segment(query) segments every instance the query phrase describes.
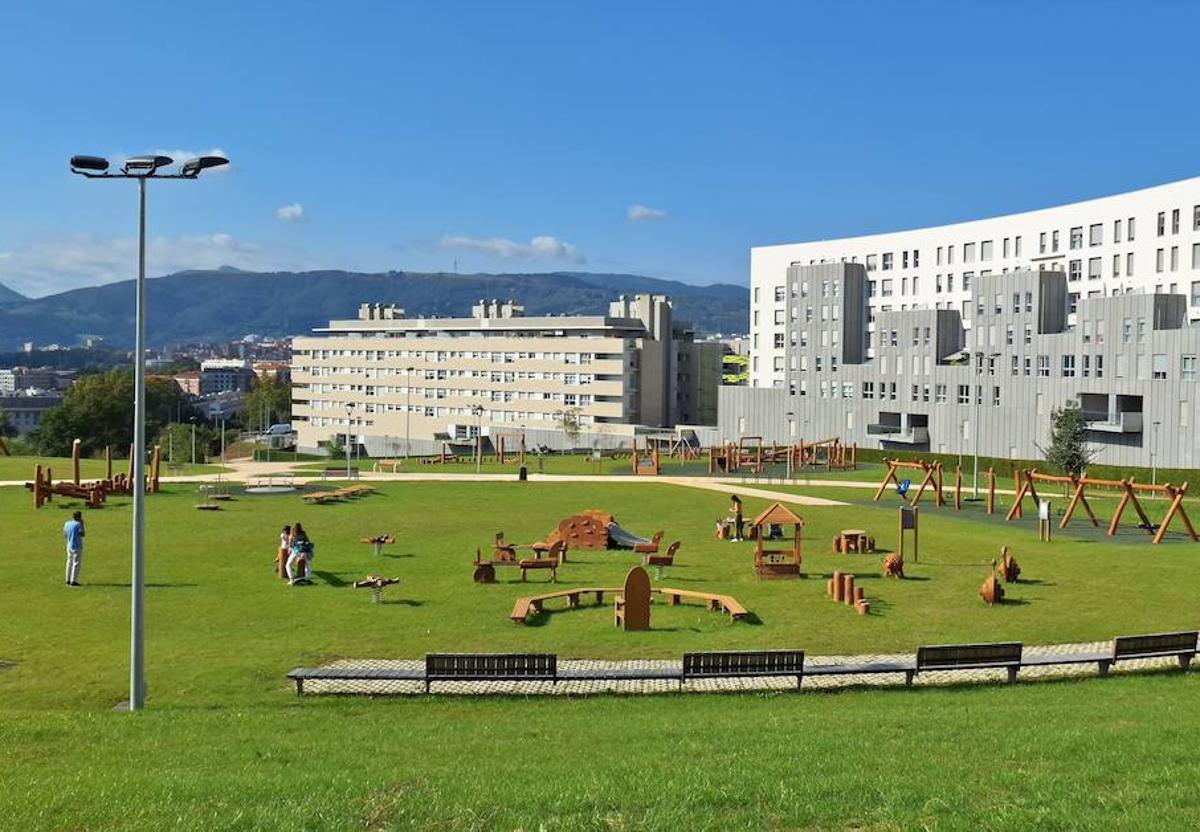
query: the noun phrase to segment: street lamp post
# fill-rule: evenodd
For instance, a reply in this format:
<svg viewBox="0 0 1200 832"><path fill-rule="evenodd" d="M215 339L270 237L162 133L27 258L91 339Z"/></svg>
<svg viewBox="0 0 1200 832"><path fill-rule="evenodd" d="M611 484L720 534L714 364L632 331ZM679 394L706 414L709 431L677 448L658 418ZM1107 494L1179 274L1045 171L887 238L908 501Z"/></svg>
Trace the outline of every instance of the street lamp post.
<svg viewBox="0 0 1200 832"><path fill-rule="evenodd" d="M109 173L109 160L97 156L75 155L70 160L70 172L92 179L134 179L138 182L139 229L138 271L135 296L134 418L133 423L135 481L131 483L133 494L132 526L130 686L128 709L132 711L142 710L145 699L144 661L144 571L145 429L145 280L146 245L146 180L151 179L195 179L203 170L227 164L229 160L220 156L204 156L186 161L175 174L160 174L160 170L173 164L174 160L162 155L143 156L127 159L118 173Z"/></svg>
<svg viewBox="0 0 1200 832"><path fill-rule="evenodd" d="M196 463L196 417L190 417L191 427L191 463L194 467Z"/></svg>
<svg viewBox="0 0 1200 832"><path fill-rule="evenodd" d="M484 410L481 405L472 405L472 414L476 416L478 420L477 426L476 447L476 475L480 474L481 470L482 454L482 417Z"/></svg>
<svg viewBox="0 0 1200 832"><path fill-rule="evenodd" d="M1157 420L1153 422L1153 431L1151 452L1152 474L1152 485L1156 485L1157 447L1157 442L1158 430L1161 422Z"/></svg>
<svg viewBox="0 0 1200 832"><path fill-rule="evenodd" d="M347 420L346 443L346 477L348 481L351 477L351 437L352 415L354 408L354 403L346 403Z"/></svg>

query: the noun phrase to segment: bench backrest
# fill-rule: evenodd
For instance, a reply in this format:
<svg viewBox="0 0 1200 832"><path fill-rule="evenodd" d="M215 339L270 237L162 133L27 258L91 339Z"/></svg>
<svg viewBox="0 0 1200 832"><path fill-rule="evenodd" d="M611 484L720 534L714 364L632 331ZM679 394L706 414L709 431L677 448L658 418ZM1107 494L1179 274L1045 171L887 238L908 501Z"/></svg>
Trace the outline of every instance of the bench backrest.
<svg viewBox="0 0 1200 832"><path fill-rule="evenodd" d="M917 661L917 670L931 669L996 665L1000 666L1020 664L1023 644L1017 642L1001 643L922 646L918 648Z"/></svg>
<svg viewBox="0 0 1200 832"><path fill-rule="evenodd" d="M1183 653L1196 653L1198 630L1156 634L1118 637L1114 639L1113 652L1114 659L1131 658L1142 656L1175 655Z"/></svg>
<svg viewBox="0 0 1200 832"><path fill-rule="evenodd" d="M425 661L426 679L556 679L556 654L441 654L431 653L426 655Z"/></svg>
<svg viewBox="0 0 1200 832"><path fill-rule="evenodd" d="M804 663L804 650L765 650L761 651L734 651L685 653L683 657L683 678L705 678L747 676L779 676L802 675Z"/></svg>
<svg viewBox="0 0 1200 832"><path fill-rule="evenodd" d="M665 556L667 560L673 559L681 544L681 541L675 541L668 546Z"/></svg>

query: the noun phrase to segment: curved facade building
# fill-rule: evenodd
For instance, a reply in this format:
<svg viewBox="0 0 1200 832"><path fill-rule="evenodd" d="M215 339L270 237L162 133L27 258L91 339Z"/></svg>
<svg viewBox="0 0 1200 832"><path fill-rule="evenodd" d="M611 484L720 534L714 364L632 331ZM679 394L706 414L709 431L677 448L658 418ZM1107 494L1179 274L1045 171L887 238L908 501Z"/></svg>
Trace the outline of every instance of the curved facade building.
<svg viewBox="0 0 1200 832"><path fill-rule="evenodd" d="M1138 293L1182 294L1187 298L1189 318L1200 318L1200 177L1117 195L1022 213L934 227L839 239L751 248L751 385L782 386L785 382L786 299L780 295L790 266L845 262L864 264L868 276L868 324L878 312L918 309L952 309L961 311L965 328L972 327L972 284L981 276L1025 270L1063 271L1067 276L1070 323L1074 324L1074 308L1079 299Z"/></svg>

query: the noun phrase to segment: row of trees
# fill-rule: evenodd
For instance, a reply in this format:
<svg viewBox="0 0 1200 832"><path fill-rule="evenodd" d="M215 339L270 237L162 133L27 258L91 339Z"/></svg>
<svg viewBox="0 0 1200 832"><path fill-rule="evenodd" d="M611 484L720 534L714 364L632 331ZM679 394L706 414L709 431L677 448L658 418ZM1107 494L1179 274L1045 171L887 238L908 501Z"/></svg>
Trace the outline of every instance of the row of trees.
<svg viewBox="0 0 1200 832"><path fill-rule="evenodd" d="M33 451L46 456L69 456L73 439L80 439L84 456L101 454L106 446L121 455L133 442L134 379L130 369L117 368L103 372L81 376L65 393L62 404L47 411L28 439ZM220 448L220 431L205 421L174 382L167 378L153 377L146 380L146 435L166 449L173 448L175 461L190 460L194 421L197 460L215 454ZM291 387L274 379L265 379L248 394L240 418L241 426L248 430L262 430L271 422L290 422ZM0 431L7 422L0 413Z"/></svg>

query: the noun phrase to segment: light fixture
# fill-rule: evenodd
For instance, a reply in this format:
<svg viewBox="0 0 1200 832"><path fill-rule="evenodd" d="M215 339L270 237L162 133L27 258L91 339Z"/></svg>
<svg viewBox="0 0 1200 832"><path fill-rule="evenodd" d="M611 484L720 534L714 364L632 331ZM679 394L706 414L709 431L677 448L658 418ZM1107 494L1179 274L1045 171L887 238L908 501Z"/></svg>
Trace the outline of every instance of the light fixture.
<svg viewBox="0 0 1200 832"><path fill-rule="evenodd" d="M189 178L195 178L202 170L227 165L229 161L226 157L212 155L210 156L203 156L191 159L183 164L180 171L181 176Z"/></svg>
<svg viewBox="0 0 1200 832"><path fill-rule="evenodd" d="M101 157L86 155L76 155L71 157L70 161L70 165L73 172L88 171L105 172L109 167L109 163L107 159Z"/></svg>
<svg viewBox="0 0 1200 832"><path fill-rule="evenodd" d="M158 169L172 164L174 160L170 157L161 155L149 155L129 158L124 163L122 170L126 174L142 172L146 175L153 175Z"/></svg>

